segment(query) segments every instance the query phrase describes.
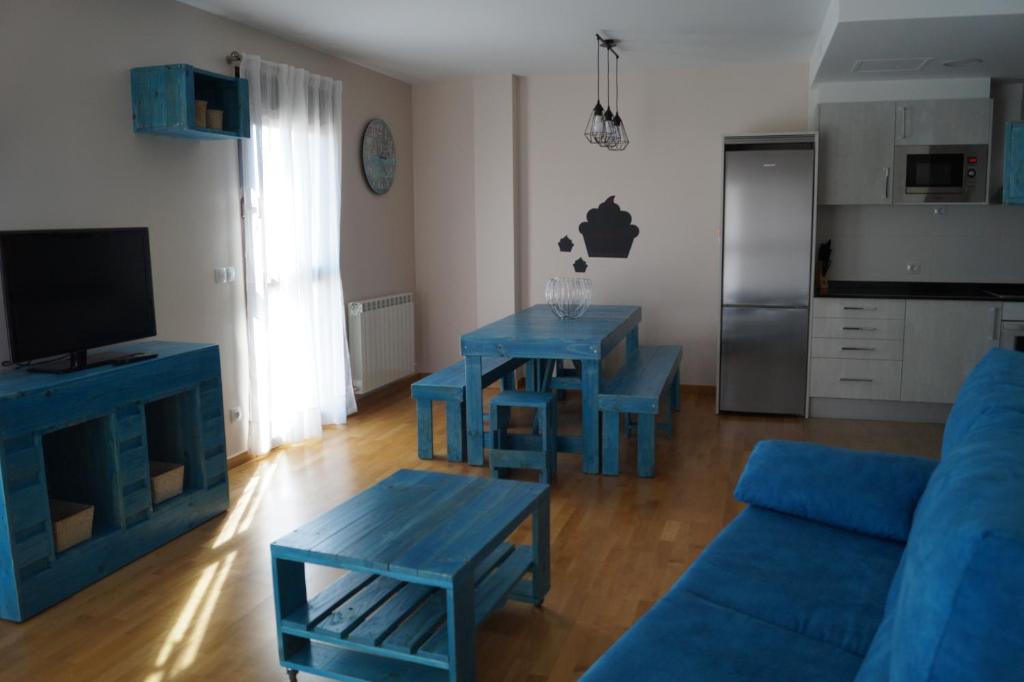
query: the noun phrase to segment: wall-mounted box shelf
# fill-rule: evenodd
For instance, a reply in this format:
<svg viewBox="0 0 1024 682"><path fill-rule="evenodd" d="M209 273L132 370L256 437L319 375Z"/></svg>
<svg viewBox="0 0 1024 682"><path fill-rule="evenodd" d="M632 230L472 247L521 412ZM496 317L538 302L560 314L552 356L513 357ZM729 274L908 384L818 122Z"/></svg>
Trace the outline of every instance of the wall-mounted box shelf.
<svg viewBox="0 0 1024 682"><path fill-rule="evenodd" d="M250 129L248 82L244 79L205 71L186 64L131 68L131 81L133 124L134 131L138 133L158 134L197 139L228 139L249 138ZM223 110L223 131L196 126L195 103L197 99L207 101L209 109Z"/></svg>
<svg viewBox="0 0 1024 682"><path fill-rule="evenodd" d="M1015 121L1006 123L1004 166L1004 174L1003 203L1008 204L1024 205L1024 121Z"/></svg>
<svg viewBox="0 0 1024 682"><path fill-rule="evenodd" d="M209 345L149 342L129 346L124 349L159 354L155 359L122 366L106 366L64 375L34 374L18 369L0 372L0 618L21 622L228 509L227 467L218 347ZM92 506L94 510L91 537L58 553L55 548L50 498ZM154 506L151 495L150 460L183 464L185 481L183 493Z"/></svg>

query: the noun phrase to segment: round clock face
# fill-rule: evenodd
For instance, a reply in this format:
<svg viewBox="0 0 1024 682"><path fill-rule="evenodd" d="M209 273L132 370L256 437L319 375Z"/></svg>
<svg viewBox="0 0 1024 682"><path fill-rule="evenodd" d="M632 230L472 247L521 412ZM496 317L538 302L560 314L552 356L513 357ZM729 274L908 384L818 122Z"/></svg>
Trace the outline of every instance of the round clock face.
<svg viewBox="0 0 1024 682"><path fill-rule="evenodd" d="M362 142L362 162L365 179L372 191L378 194L386 193L391 187L394 179L396 160L394 141L388 125L382 119L373 119L368 124L364 132Z"/></svg>

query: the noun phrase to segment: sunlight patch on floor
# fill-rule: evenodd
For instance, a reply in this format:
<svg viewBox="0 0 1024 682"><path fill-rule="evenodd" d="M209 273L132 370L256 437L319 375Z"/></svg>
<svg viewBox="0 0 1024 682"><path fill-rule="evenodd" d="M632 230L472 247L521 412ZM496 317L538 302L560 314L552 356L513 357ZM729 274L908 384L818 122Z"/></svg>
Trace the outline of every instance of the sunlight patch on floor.
<svg viewBox="0 0 1024 682"><path fill-rule="evenodd" d="M247 483L237 503L230 513L213 545L214 550L221 547L237 535L246 531L250 526L266 491L269 487L279 462L278 457L272 460L261 462L256 471Z"/></svg>
<svg viewBox="0 0 1024 682"><path fill-rule="evenodd" d="M210 564L204 568L181 612L161 647L155 662L156 670L148 674L142 682L161 682L172 679L189 668L195 661L224 585L237 556L237 551L232 551L219 560ZM178 654L174 659L171 667L172 658L177 650Z"/></svg>

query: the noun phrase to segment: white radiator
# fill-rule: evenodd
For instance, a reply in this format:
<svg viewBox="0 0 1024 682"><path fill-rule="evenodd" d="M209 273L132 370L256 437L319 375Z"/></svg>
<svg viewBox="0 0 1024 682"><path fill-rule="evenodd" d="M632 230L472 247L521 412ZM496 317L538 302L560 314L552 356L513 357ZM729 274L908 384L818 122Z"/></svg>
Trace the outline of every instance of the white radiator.
<svg viewBox="0 0 1024 682"><path fill-rule="evenodd" d="M412 375L415 371L415 355L414 302L412 293L399 294L348 303L348 327L354 389L357 394L364 394L402 378Z"/></svg>

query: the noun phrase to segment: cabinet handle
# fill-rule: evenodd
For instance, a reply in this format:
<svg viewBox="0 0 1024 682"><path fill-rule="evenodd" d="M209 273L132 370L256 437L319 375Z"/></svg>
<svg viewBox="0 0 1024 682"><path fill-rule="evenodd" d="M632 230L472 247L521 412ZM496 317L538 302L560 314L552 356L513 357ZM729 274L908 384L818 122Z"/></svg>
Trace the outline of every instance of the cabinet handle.
<svg viewBox="0 0 1024 682"><path fill-rule="evenodd" d="M842 382L858 382L869 383L875 380L868 378L855 378L841 377L840 380Z"/></svg>
<svg viewBox="0 0 1024 682"><path fill-rule="evenodd" d="M992 315L992 323L990 340L994 341L998 341L1000 336L1000 328L999 319L1000 307L994 307L991 309Z"/></svg>
<svg viewBox="0 0 1024 682"><path fill-rule="evenodd" d="M877 307L852 306L851 306L843 306L843 310L848 310L869 311L876 311Z"/></svg>
<svg viewBox="0 0 1024 682"><path fill-rule="evenodd" d="M848 326L844 326L841 330L848 331L877 331L877 327L870 327Z"/></svg>
<svg viewBox="0 0 1024 682"><path fill-rule="evenodd" d="M889 199L889 191L890 167L884 167L883 182L883 199Z"/></svg>
<svg viewBox="0 0 1024 682"><path fill-rule="evenodd" d="M869 347L854 347L844 346L840 348L843 351L873 351L877 348Z"/></svg>
<svg viewBox="0 0 1024 682"><path fill-rule="evenodd" d="M907 137L907 107L901 106L896 109L900 115L900 126L901 128L900 139L904 141Z"/></svg>

